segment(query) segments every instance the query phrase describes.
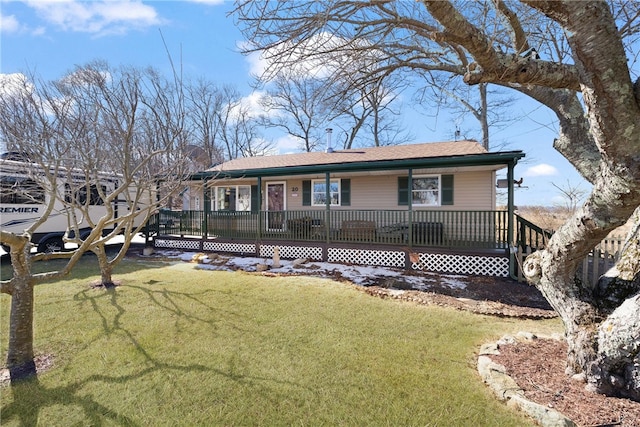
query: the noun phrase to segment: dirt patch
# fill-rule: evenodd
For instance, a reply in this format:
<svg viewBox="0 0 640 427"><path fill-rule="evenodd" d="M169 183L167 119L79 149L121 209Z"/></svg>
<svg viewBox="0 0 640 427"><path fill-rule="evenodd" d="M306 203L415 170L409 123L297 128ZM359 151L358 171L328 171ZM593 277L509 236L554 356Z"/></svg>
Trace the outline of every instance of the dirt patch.
<svg viewBox="0 0 640 427"><path fill-rule="evenodd" d="M38 375L42 374L50 369L54 366L54 356L51 354L42 354L34 356L34 362L36 366L36 371ZM8 368L2 368L0 371L0 386L4 387L10 385L10 374Z"/></svg>

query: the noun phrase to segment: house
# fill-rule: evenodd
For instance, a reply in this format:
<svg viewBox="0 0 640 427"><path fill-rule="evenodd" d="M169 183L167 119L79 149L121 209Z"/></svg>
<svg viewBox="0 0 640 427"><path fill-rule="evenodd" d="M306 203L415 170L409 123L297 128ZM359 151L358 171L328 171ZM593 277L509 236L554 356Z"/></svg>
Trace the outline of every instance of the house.
<svg viewBox="0 0 640 427"><path fill-rule="evenodd" d="M184 191L183 212L171 214L175 219L159 218L159 224L171 224L155 238L155 247L179 247L199 250L232 252L271 257L277 246L282 258L308 258L327 261L400 267L443 272L506 276L510 274L509 246L513 239L513 168L524 155L521 151L488 152L477 142L470 140L304 153L234 159L191 176L188 191ZM508 205L506 210L496 210L496 172L507 167Z"/></svg>

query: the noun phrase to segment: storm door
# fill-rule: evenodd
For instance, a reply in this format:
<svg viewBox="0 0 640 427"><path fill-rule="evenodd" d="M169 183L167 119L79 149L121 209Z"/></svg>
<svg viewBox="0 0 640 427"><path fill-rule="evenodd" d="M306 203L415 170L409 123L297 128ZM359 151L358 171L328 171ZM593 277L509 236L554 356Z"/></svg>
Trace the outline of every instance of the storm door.
<svg viewBox="0 0 640 427"><path fill-rule="evenodd" d="M285 230L285 221L284 221L286 206L285 200L286 188L285 182L270 182L266 184L267 200L266 206L267 210L267 226L269 230Z"/></svg>

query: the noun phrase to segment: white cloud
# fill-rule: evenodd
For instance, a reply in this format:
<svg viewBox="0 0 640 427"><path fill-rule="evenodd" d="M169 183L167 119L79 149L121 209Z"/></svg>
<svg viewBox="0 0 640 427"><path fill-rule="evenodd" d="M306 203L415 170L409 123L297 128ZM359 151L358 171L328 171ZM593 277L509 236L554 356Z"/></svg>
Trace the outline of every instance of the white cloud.
<svg viewBox="0 0 640 427"><path fill-rule="evenodd" d="M0 31L3 33L14 33L20 31L20 25L18 21L14 15L5 16L0 14Z"/></svg>
<svg viewBox="0 0 640 427"><path fill-rule="evenodd" d="M264 116L267 114L261 103L261 99L265 96L265 93L260 91L255 91L247 96L241 99L240 103L243 109L248 112L250 117L257 117Z"/></svg>
<svg viewBox="0 0 640 427"><path fill-rule="evenodd" d="M249 64L250 69L250 73L255 76L262 76L268 66L268 62L266 60L260 52L253 52L245 56L246 60Z"/></svg>
<svg viewBox="0 0 640 427"><path fill-rule="evenodd" d="M43 20L63 30L68 31L91 33L99 35L112 34L122 34L132 29L138 29L161 24L162 20L153 7L136 0L83 2L74 0L27 0L28 6L34 9Z"/></svg>
<svg viewBox="0 0 640 427"><path fill-rule="evenodd" d="M274 48L252 53L246 56L252 74L270 80L279 75L300 75L320 77L328 76L338 69L344 69L352 62L342 57L345 55L340 53L347 44L353 44L353 41L346 40L327 32L323 32L316 35L298 45L292 45L292 43L285 43ZM272 64L271 57L277 57L279 52L286 52L287 69L278 66L274 69L268 69ZM355 64L359 67L369 61L375 60L375 53L370 53L361 57ZM241 50L251 49L251 45L241 41L238 45Z"/></svg>
<svg viewBox="0 0 640 427"><path fill-rule="evenodd" d="M300 148L302 144L301 139L290 135L285 135L275 140L275 146L278 153L276 154L281 154L296 153L300 152Z"/></svg>
<svg viewBox="0 0 640 427"><path fill-rule="evenodd" d="M559 171L553 166L545 163L533 166L529 168L525 171L524 176L531 177L545 176L549 176L558 175Z"/></svg>
<svg viewBox="0 0 640 427"><path fill-rule="evenodd" d="M0 74L0 96L7 97L25 96L31 94L35 89L33 85L25 75L21 73L14 73L10 74Z"/></svg>

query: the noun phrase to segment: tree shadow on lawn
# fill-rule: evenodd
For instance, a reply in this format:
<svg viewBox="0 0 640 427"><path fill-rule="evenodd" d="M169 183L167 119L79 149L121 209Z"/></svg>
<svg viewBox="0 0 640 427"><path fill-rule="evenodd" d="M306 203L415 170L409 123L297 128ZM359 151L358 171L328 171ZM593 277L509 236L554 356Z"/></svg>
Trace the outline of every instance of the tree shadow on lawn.
<svg viewBox="0 0 640 427"><path fill-rule="evenodd" d="M82 280L95 276L100 276L100 271L96 256L93 252L89 251L84 253L79 262L63 280L69 278ZM159 268L163 266L163 263L157 261L147 261L143 259L127 256L113 268L113 275L116 276L156 267ZM68 259L51 259L49 260L43 260L33 263L32 270L35 273L40 273L60 270L68 263ZM11 264L11 258L7 255L3 255L0 259L0 280L10 280L13 276L13 270ZM114 256L121 245L117 244L113 245L107 245L107 252L110 257ZM128 250L131 252L142 251L142 248L136 246Z"/></svg>
<svg viewBox="0 0 640 427"><path fill-rule="evenodd" d="M303 386L279 379L244 375L237 372L231 367L226 371L199 364L178 364L166 363L152 356L139 342L131 332L122 326L121 318L127 312L118 302L116 288L102 288L98 289L86 289L75 295L74 300L87 300L91 302L92 307L101 319L102 326L104 333L82 347L86 349L105 336L118 332L123 333L145 361L146 367L135 373L117 376L102 374L94 374L65 386L48 388L41 385L37 377L11 386L14 401L0 407L3 424L16 419L21 427L29 427L43 424L39 420L40 412L47 407L57 405L82 408L87 425L102 425L107 420L123 425L132 426L143 425L130 417L100 403L89 395L81 395L84 387L90 384L99 382L105 384L122 384L148 376L156 372L173 371L186 373L200 372L206 375L215 375L227 378L236 382L271 382L292 384L299 388ZM141 287L133 287L147 293L150 301L165 310L186 319L209 323L213 322L189 313L177 303L173 297L182 297L203 304L194 294L163 290L154 291ZM109 316L101 310L101 306L96 300L106 297L110 297L110 303L116 310L116 315ZM164 304L157 298L156 292L161 294L170 304ZM89 295L96 292L100 294Z"/></svg>

